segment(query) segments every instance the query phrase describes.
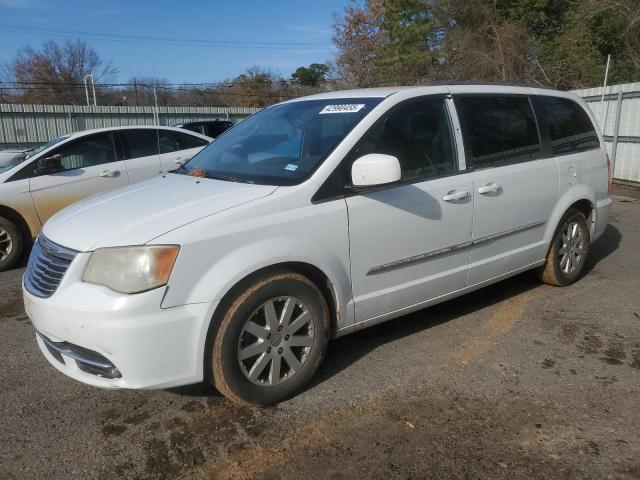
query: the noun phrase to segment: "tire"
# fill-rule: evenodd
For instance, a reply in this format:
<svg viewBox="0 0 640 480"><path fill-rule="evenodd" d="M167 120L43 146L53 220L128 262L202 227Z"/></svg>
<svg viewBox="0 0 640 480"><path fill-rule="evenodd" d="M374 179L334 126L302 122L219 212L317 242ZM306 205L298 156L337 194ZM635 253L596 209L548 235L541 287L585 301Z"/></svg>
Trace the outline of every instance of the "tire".
<svg viewBox="0 0 640 480"><path fill-rule="evenodd" d="M225 302L229 307L225 312L214 339L210 365L215 386L221 393L236 403L252 406L265 406L277 403L292 396L302 390L315 374L325 354L330 334L330 316L327 302L318 288L307 278L294 272L278 272L255 280L229 302Z"/></svg>
<svg viewBox="0 0 640 480"><path fill-rule="evenodd" d="M570 209L564 215L557 228L547 255L546 263L538 270L538 277L545 283L555 286L567 286L573 284L580 276L584 269L589 251L590 233L583 213L575 209ZM571 234L577 236L572 239Z"/></svg>
<svg viewBox="0 0 640 480"><path fill-rule="evenodd" d="M23 237L18 227L12 222L4 217L0 217L0 272L8 269L14 266L21 256L24 246L24 242Z"/></svg>

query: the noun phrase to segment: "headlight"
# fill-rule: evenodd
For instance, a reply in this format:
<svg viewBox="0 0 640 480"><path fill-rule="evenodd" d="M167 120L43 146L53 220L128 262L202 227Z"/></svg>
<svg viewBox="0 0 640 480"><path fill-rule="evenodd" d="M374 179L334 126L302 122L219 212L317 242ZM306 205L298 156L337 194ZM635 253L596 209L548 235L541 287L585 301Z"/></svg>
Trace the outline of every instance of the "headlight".
<svg viewBox="0 0 640 480"><path fill-rule="evenodd" d="M167 283L179 251L179 246L175 245L158 246L140 246L103 248L95 250L92 254L86 266L82 279L85 282L103 285L117 292L130 294L144 292L161 286Z"/></svg>

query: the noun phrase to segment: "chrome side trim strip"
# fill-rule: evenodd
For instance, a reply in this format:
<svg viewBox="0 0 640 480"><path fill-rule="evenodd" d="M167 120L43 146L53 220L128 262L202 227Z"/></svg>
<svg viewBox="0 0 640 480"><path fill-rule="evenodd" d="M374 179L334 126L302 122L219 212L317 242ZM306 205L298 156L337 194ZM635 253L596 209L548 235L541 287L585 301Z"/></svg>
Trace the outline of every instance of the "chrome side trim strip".
<svg viewBox="0 0 640 480"><path fill-rule="evenodd" d="M472 241L472 247L480 244L490 242L502 238L534 228L545 224L547 222L541 221L540 222L536 222L519 227L514 228L500 233L483 237Z"/></svg>
<svg viewBox="0 0 640 480"><path fill-rule="evenodd" d="M440 256L470 247L473 242L465 242L460 244L455 245L404 259L399 260L371 268L366 274L366 276L382 273L402 268L419 263L421 263L429 259Z"/></svg>
<svg viewBox="0 0 640 480"><path fill-rule="evenodd" d="M537 227L547 222L541 221L518 227L496 234L444 248L403 259L376 266L367 271L366 276L373 275L395 270L426 261L433 258L478 245L486 243Z"/></svg>

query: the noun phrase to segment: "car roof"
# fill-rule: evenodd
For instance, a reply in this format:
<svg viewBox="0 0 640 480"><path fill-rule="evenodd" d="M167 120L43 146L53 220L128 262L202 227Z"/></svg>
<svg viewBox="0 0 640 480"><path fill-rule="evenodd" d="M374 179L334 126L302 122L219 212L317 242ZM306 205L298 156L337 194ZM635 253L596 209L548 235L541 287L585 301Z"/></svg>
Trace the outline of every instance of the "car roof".
<svg viewBox="0 0 640 480"><path fill-rule="evenodd" d="M523 83L509 82L482 82L438 81L436 82L428 82L422 85L414 86L402 86L367 88L326 92L303 97L296 98L282 103L285 103L308 100L324 100L354 98L385 98L401 91L405 91L416 90L416 93L427 95L430 89L441 93L443 87L450 87L451 93L496 93L500 92L508 94L529 94L533 91L538 91L553 95L561 95L566 93L550 87L543 87Z"/></svg>
<svg viewBox="0 0 640 480"><path fill-rule="evenodd" d="M73 133L69 135L69 139L74 139L91 134L103 132L137 129L156 129L176 131L178 132L185 133L201 138L208 141L213 140L209 137L192 131L174 127L167 126L139 125L132 125L130 126L109 127L94 129L84 130Z"/></svg>

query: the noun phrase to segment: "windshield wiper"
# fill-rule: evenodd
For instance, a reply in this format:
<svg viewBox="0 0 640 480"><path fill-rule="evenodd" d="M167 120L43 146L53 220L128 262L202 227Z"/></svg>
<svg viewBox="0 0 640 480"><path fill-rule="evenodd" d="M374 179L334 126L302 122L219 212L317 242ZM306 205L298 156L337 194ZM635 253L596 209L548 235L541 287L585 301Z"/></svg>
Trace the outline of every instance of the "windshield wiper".
<svg viewBox="0 0 640 480"><path fill-rule="evenodd" d="M221 174L217 173L213 174L214 173L207 173L206 178L219 180L232 182L237 183L251 183L244 180L240 179L236 177Z"/></svg>

